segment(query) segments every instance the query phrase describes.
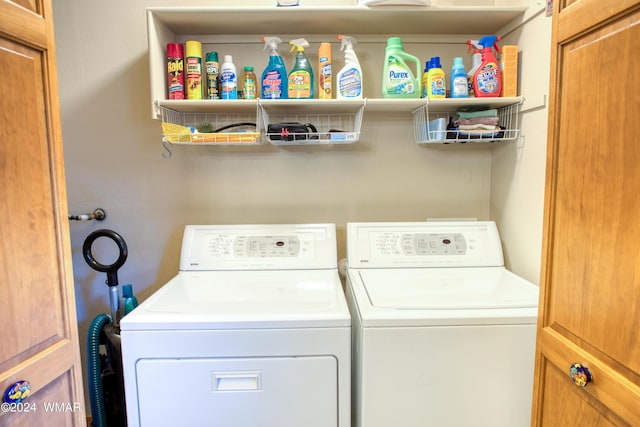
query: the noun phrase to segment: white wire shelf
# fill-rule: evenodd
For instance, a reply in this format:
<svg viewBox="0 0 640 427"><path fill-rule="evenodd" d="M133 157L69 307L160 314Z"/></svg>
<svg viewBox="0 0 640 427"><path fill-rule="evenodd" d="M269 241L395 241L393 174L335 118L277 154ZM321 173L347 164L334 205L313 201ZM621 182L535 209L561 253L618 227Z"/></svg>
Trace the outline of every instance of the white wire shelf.
<svg viewBox="0 0 640 427"><path fill-rule="evenodd" d="M317 145L340 144L351 144L359 141L364 108L366 104L366 100L349 101L319 102L312 100L298 100L286 103L260 100L259 104L265 141L275 145ZM291 131L290 123L296 124L298 128L303 127L302 131Z"/></svg>
<svg viewBox="0 0 640 427"><path fill-rule="evenodd" d="M210 112L188 112L178 111L162 106L157 106L161 114L163 134L162 139L165 150L171 155L171 145L226 145L247 146L263 144L262 135L259 129L259 111L256 107L252 110L241 109L224 112L220 111Z"/></svg>
<svg viewBox="0 0 640 427"><path fill-rule="evenodd" d="M517 139L520 132L518 116L520 106L523 98L516 98L517 102L501 106L491 105L491 99L486 99L486 105L482 105L484 100L475 99L466 106L462 100L455 111L430 108L429 100L422 106L413 110L414 134L416 143L420 144L485 143L489 142L512 141ZM464 110L470 107L475 111L490 109L495 109L498 120L497 126L490 129L462 129L456 126L455 122L458 118L457 111Z"/></svg>

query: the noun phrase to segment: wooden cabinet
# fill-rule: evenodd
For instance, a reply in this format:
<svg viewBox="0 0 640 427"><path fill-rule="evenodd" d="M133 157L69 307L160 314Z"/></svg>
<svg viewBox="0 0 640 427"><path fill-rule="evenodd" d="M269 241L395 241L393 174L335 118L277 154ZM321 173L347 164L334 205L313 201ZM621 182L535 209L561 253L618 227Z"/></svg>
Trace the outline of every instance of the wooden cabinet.
<svg viewBox="0 0 640 427"><path fill-rule="evenodd" d="M86 425L83 395L67 213L51 4L46 1L0 1L0 147L0 273L0 394L16 382L27 381L31 384L30 396L20 404L3 404L0 410L0 426L75 426Z"/></svg>
<svg viewBox="0 0 640 427"><path fill-rule="evenodd" d="M609 2L582 0L569 2L565 1L554 2L552 68L541 297L534 396L533 426L640 426L640 206L640 141L634 128L640 117L640 87L638 80L640 40L640 3L636 0ZM585 387L574 386L569 376L571 363L580 363L591 371L593 381Z"/></svg>

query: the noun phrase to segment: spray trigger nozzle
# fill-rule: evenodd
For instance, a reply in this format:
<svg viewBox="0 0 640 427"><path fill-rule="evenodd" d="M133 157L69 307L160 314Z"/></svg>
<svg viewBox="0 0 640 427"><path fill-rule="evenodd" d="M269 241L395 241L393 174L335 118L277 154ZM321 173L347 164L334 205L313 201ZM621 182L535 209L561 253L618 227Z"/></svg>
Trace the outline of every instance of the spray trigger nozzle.
<svg viewBox="0 0 640 427"><path fill-rule="evenodd" d="M466 42L467 46L468 44L468 49L467 53L472 53L470 52L474 51L474 53L480 52L482 48L479 43L481 43L477 40L473 40L469 39Z"/></svg>
<svg viewBox="0 0 640 427"><path fill-rule="evenodd" d="M357 39L354 38L349 36L342 35L338 35L338 40L341 40L341 51L345 50L345 48L349 49L353 49L353 45L357 43Z"/></svg>
<svg viewBox="0 0 640 427"><path fill-rule="evenodd" d="M303 52L305 47L309 47L309 44L306 39L302 38L298 39L294 39L289 41L289 44L293 45L290 51L292 52L297 49L298 52Z"/></svg>
<svg viewBox="0 0 640 427"><path fill-rule="evenodd" d="M484 36L478 41L478 45L480 49L491 49L491 47L495 48L496 52L500 52L500 49L497 43L497 42L501 40L501 36Z"/></svg>
<svg viewBox="0 0 640 427"><path fill-rule="evenodd" d="M265 36L261 37L261 41L265 43L263 50L266 50L268 46L271 50L276 50L277 52L277 48L278 44L282 43L282 40L278 37L263 37Z"/></svg>

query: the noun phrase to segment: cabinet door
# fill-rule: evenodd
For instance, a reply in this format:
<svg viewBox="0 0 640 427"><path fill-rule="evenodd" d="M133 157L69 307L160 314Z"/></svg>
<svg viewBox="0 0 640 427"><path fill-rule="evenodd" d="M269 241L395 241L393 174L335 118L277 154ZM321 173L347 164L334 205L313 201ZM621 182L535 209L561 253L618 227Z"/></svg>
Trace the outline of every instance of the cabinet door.
<svg viewBox="0 0 640 427"><path fill-rule="evenodd" d="M2 187L0 197L0 393L16 382L27 381L31 384L31 395L18 405L3 405L0 411L0 426L73 426L86 425L83 397L71 262L58 100L51 6L49 1L22 0L18 2L0 1L0 181Z"/></svg>
<svg viewBox="0 0 640 427"><path fill-rule="evenodd" d="M551 96L541 298L534 394L533 424L548 426L574 425L579 426L640 425L640 251L640 140L634 126L640 121L640 88L638 81L640 42L640 9L638 1L624 0L610 2L579 0L554 4ZM590 369L593 381L584 388L573 385L569 376L571 363L580 363Z"/></svg>

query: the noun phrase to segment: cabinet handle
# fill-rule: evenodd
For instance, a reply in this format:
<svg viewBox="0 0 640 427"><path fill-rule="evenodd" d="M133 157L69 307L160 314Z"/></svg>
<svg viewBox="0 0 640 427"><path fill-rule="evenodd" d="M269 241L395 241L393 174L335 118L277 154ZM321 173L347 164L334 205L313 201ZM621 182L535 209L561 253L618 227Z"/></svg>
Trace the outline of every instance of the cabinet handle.
<svg viewBox="0 0 640 427"><path fill-rule="evenodd" d="M18 404L25 400L30 394L31 390L31 386L29 382L23 380L15 383L9 386L5 391L3 397L3 404Z"/></svg>
<svg viewBox="0 0 640 427"><path fill-rule="evenodd" d="M570 368L570 376L574 384L580 387L584 387L592 381L592 374L588 368L578 363L573 363Z"/></svg>

